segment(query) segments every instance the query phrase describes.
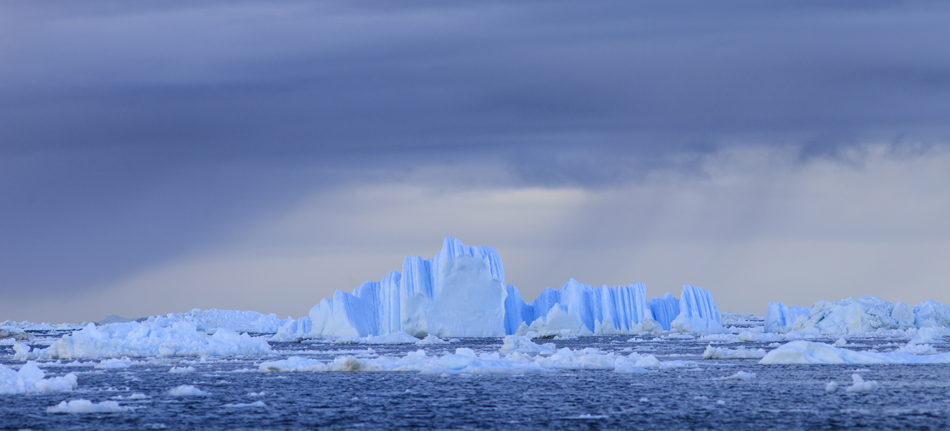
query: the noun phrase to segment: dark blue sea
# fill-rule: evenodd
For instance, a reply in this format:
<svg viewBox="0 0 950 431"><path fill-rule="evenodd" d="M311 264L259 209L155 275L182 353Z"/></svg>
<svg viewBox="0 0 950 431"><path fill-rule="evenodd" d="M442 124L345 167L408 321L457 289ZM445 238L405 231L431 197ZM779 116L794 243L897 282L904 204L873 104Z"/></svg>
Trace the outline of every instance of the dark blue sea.
<svg viewBox="0 0 950 431"><path fill-rule="evenodd" d="M574 349L594 347L606 352L629 350L654 354L659 360L690 360L689 366L625 375L603 370L570 370L551 373L431 375L414 372L341 372L257 373L260 362L293 355L328 359L345 354L402 356L421 347L434 356L466 346L480 352L497 351L502 339L463 339L445 346L271 343L281 356L230 358L137 359L127 368L97 369L95 360L67 367L68 361L40 366L50 376L78 373L78 390L52 394L0 395L0 430L85 430L402 429L618 429L683 430L723 429L736 430L889 429L950 430L950 365L889 365L867 366L839 365L757 365L757 359L701 360L707 342L694 339L631 340L625 337L586 337L570 340L543 340ZM46 410L65 400L115 401L132 410L113 413L51 413ZM852 393L845 391L855 373L880 384L876 391ZM169 389L189 384L209 394L205 396L169 396ZM0 361L7 367L23 365L14 359L10 345L0 346ZM755 374L754 380L724 379L741 371ZM833 380L841 384L841 390L826 393L826 384ZM863 340L863 348L872 348L888 340ZM172 367L194 367L194 372L170 373ZM769 348L766 344L742 343L744 347Z"/></svg>

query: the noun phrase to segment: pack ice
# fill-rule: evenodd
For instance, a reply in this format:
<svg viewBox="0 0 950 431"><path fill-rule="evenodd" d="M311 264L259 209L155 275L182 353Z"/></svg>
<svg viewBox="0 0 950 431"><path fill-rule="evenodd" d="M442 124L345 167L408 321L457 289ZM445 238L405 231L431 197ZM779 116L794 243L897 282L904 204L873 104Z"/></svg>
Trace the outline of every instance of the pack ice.
<svg viewBox="0 0 950 431"><path fill-rule="evenodd" d="M788 306L779 302L769 302L765 318L764 331L776 333L798 332L818 334L839 334L866 333L887 330L902 330L933 327L950 327L950 305L928 300L911 307L902 302L893 303L873 296L865 296L855 299L850 298L833 302L819 301L811 307Z"/></svg>
<svg viewBox="0 0 950 431"><path fill-rule="evenodd" d="M647 301L643 283L633 283L627 286L595 287L571 279L560 289L546 289L532 302L525 302L516 287L505 283L501 258L495 250L486 246L468 247L456 238L446 238L440 252L430 260L415 256L405 258L401 273L393 270L379 281L364 283L351 293L336 291L332 298L324 299L310 310L309 318L287 323L278 330L276 339L288 339L296 335L321 336L374 336L401 331L417 337L432 335L443 337L499 336L515 334L568 331L580 334L631 334L660 329L687 332L724 332L719 311L710 293L704 289L686 285L679 300L670 294Z"/></svg>
<svg viewBox="0 0 950 431"><path fill-rule="evenodd" d="M246 333L239 334L227 328L219 328L211 335L197 329L194 323L182 321L169 322L167 326L162 326L154 322L141 322L113 323L98 327L93 323L87 324L83 329L61 337L46 348L31 348L22 344L14 344L15 357L19 359L48 359L144 357L220 356L266 354L273 352L265 339L252 337Z"/></svg>

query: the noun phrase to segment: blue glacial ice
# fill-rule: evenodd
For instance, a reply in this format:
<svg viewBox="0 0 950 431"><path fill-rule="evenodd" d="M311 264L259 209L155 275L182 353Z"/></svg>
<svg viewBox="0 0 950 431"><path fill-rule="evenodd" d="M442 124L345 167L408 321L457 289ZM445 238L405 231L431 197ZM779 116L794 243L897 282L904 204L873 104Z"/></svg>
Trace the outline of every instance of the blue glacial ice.
<svg viewBox="0 0 950 431"><path fill-rule="evenodd" d="M684 286L681 298L677 299L670 294L647 302L643 283L633 283L627 286L595 287L571 279L560 289L546 289L532 302L525 302L516 287L505 283L501 258L494 249L484 246L468 247L455 238L446 238L441 251L430 260L415 256L404 258L402 272L392 271L379 281L368 281L350 293L338 291L312 308L306 321L288 322L278 330L274 340L288 340L302 335L366 337L401 331L417 337L432 335L444 337L493 336L567 331L579 334L632 334L663 329L686 332L723 332L720 314L710 293L698 287Z"/></svg>

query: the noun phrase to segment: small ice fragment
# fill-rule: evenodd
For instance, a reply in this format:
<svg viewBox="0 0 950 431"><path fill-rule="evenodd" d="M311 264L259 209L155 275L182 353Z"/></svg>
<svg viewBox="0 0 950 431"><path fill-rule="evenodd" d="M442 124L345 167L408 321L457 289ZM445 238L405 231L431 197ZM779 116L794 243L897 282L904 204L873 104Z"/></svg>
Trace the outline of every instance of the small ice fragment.
<svg viewBox="0 0 950 431"><path fill-rule="evenodd" d="M195 368L190 366L186 366L188 367L173 367L168 371L171 373L190 373L195 371Z"/></svg>
<svg viewBox="0 0 950 431"><path fill-rule="evenodd" d="M116 401L104 401L98 404L84 399L76 399L78 400L63 401L55 406L47 407L47 413L102 413L123 412L131 410L131 408L120 406Z"/></svg>
<svg viewBox="0 0 950 431"><path fill-rule="evenodd" d="M837 382L833 381L832 381L827 384L825 388L826 392L830 392L829 393L837 391L837 390L839 386Z"/></svg>
<svg viewBox="0 0 950 431"><path fill-rule="evenodd" d="M210 395L209 393L201 390L191 385L182 385L168 391L167 394L171 396L205 396Z"/></svg>
<svg viewBox="0 0 950 431"><path fill-rule="evenodd" d="M718 405L724 405L726 404L724 400L719 400L715 403Z"/></svg>
<svg viewBox="0 0 950 431"><path fill-rule="evenodd" d="M726 379L749 380L755 379L756 376L755 373L740 371L737 372L737 373L726 378Z"/></svg>
<svg viewBox="0 0 950 431"><path fill-rule="evenodd" d="M857 392L872 391L877 389L880 385L875 381L864 381L862 377L858 373L852 374L853 384L852 386L847 388L847 392Z"/></svg>
<svg viewBox="0 0 950 431"><path fill-rule="evenodd" d="M638 400L641 402L649 402L649 399L645 397L642 397Z"/></svg>
<svg viewBox="0 0 950 431"><path fill-rule="evenodd" d="M263 408L267 405L262 401L256 401L251 403L237 403L225 404L224 407L235 408Z"/></svg>
<svg viewBox="0 0 950 431"><path fill-rule="evenodd" d="M847 345L847 341L842 337L835 341L832 345L838 347Z"/></svg>

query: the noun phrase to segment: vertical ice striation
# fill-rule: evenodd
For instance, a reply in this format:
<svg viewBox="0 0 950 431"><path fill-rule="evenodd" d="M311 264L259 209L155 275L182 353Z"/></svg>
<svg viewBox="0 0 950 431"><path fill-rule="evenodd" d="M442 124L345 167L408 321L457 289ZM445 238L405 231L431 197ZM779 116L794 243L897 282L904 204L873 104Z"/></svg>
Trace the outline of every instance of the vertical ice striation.
<svg viewBox="0 0 950 431"><path fill-rule="evenodd" d="M800 316L809 316L811 312L811 308L798 306L787 306L783 303L775 302L769 302L765 318L764 332L786 333L790 331Z"/></svg>
<svg viewBox="0 0 950 431"><path fill-rule="evenodd" d="M494 249L484 246L468 247L455 238L446 238L441 251L429 260L416 256L404 258L402 273L393 271L377 282L366 282L351 293L336 291L332 299L324 299L310 310L311 335L372 336L401 331L416 336L434 335L442 337L495 336L518 333L568 330L580 334L633 334L656 329L655 316L659 316L664 330L675 326L679 331L717 332L722 330L719 313L708 291L690 286L684 287L683 298L678 300L669 295L647 302L643 283L633 283L627 286L595 287L571 279L560 289L547 288L532 302L525 302L517 288L504 283L504 271L501 259ZM300 332L301 328L286 328L280 337L291 337Z"/></svg>
<svg viewBox="0 0 950 431"><path fill-rule="evenodd" d="M680 313L670 324L671 330L681 332L719 333L727 331L721 326L721 316L710 292L699 287L684 285L679 302Z"/></svg>
<svg viewBox="0 0 950 431"><path fill-rule="evenodd" d="M578 333L605 335L612 334L629 334L653 330L653 317L645 298L645 286L641 283L633 283L627 286L595 287L570 279L559 291L547 287L533 303L525 303L518 298L509 301L508 309L518 317L506 316L506 330L518 333L567 330Z"/></svg>
<svg viewBox="0 0 950 431"><path fill-rule="evenodd" d="M679 315L680 311L679 300L667 292L662 298L652 297L649 302L649 306L652 312L654 320L661 325L662 329L669 331L671 328L671 322Z"/></svg>
<svg viewBox="0 0 950 431"><path fill-rule="evenodd" d="M394 270L378 282L366 282L351 293L337 291L332 299L325 299L311 309L312 333L320 335L369 336L401 331L418 336L430 334L441 336L504 336L504 303L506 292L502 262L495 249L483 246L469 247L454 238L446 238L441 251L435 257L425 260L417 256L407 257L404 261L402 274Z"/></svg>

